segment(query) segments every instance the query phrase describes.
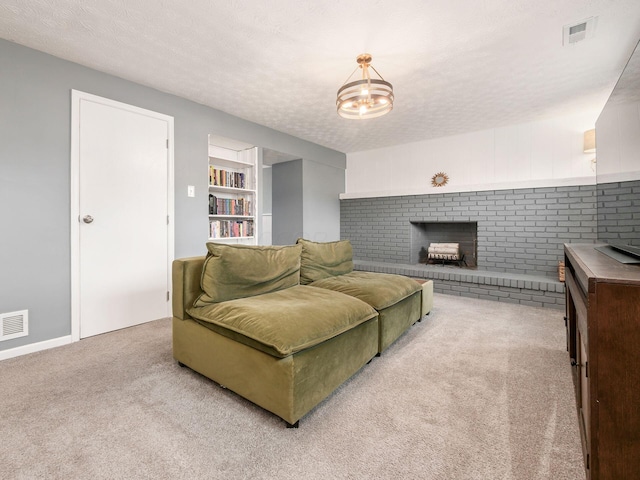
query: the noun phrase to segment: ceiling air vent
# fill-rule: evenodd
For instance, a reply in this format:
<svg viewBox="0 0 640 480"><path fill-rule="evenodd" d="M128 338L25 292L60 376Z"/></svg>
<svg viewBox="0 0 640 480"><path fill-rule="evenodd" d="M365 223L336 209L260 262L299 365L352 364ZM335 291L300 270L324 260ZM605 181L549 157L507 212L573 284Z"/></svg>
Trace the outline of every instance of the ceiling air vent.
<svg viewBox="0 0 640 480"><path fill-rule="evenodd" d="M0 314L0 341L4 341L29 335L28 334L28 310L24 310L8 313Z"/></svg>
<svg viewBox="0 0 640 480"><path fill-rule="evenodd" d="M577 43L586 39L594 37L597 20L597 17L591 17L573 25L567 25L563 27L563 45L565 46Z"/></svg>

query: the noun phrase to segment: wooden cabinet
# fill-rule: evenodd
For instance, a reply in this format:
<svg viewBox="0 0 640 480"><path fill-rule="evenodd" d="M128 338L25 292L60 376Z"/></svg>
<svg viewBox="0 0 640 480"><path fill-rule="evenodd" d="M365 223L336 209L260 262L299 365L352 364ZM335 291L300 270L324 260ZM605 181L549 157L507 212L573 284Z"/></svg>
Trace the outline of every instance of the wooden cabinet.
<svg viewBox="0 0 640 480"><path fill-rule="evenodd" d="M577 406L587 479L602 480L640 479L640 265L623 264L595 249L596 245L566 244L565 248L567 319L567 345L573 367Z"/></svg>

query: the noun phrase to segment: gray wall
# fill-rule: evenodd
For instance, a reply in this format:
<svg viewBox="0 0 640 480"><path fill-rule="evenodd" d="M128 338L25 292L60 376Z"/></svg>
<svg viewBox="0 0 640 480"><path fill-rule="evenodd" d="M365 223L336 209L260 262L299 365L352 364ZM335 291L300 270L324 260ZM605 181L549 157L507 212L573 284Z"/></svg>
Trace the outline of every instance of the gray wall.
<svg viewBox="0 0 640 480"><path fill-rule="evenodd" d="M301 158L340 170L346 169L346 155L192 102L5 41L0 40L0 198L0 220L3 226L0 241L0 312L29 309L29 336L0 343L0 350L70 335L70 127L71 90L75 89L173 116L175 120L175 258L202 254L207 236L207 137L210 133L293 154ZM187 185L196 185L196 198L186 197ZM337 215L332 221L338 229L339 219Z"/></svg>
<svg viewBox="0 0 640 480"><path fill-rule="evenodd" d="M340 204L339 195L345 190L345 176L343 170L327 165L304 159L303 166L304 203L303 208L303 224L304 238L315 241L335 241L340 239L340 224L333 221L334 218L340 218Z"/></svg>
<svg viewBox="0 0 640 480"><path fill-rule="evenodd" d="M593 243L596 238L596 219L595 186L581 186L522 189L341 200L341 237L352 241L355 260L408 264L411 256L410 221L478 221L478 269L557 278L558 261L563 259L563 243Z"/></svg>
<svg viewBox="0 0 640 480"><path fill-rule="evenodd" d="M273 211L273 245L293 244L300 237L315 241L334 241L340 239L340 225L332 220L340 217L340 203L339 196L345 189L344 170L328 165L304 159L273 164L272 173L273 189L272 193Z"/></svg>
<svg viewBox="0 0 640 480"><path fill-rule="evenodd" d="M298 237L303 236L303 159L273 164L272 169L272 245L287 245L294 244Z"/></svg>
<svg viewBox="0 0 640 480"><path fill-rule="evenodd" d="M272 214L273 207L272 206L272 194L273 190L272 183L272 167L271 166L267 167L262 167L262 182L260 186L260 195L262 211L263 214Z"/></svg>

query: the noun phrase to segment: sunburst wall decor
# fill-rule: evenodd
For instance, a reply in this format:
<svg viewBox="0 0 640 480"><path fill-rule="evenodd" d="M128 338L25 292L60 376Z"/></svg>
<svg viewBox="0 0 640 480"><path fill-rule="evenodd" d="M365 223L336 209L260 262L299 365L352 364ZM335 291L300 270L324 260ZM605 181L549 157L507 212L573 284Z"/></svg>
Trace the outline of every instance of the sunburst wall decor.
<svg viewBox="0 0 640 480"><path fill-rule="evenodd" d="M432 177L431 182L432 186L437 187L441 187L447 184L449 180L449 178L447 174L443 172L438 172L440 173L437 173Z"/></svg>

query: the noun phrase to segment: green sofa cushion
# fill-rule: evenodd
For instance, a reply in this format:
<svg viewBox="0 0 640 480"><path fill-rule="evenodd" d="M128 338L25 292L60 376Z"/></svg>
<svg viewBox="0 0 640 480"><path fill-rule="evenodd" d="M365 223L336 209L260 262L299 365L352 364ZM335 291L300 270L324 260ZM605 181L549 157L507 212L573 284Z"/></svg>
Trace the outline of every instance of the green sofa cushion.
<svg viewBox="0 0 640 480"><path fill-rule="evenodd" d="M311 286L337 291L357 298L372 306L379 311L397 303L422 289L421 285L413 279L399 275L370 272L355 271L344 275L326 278L313 282Z"/></svg>
<svg viewBox="0 0 640 480"><path fill-rule="evenodd" d="M211 243L207 243L208 255L204 263L201 280L201 288L203 292L195 301L194 306L199 306L268 293L291 287L299 284L301 246L297 245L287 246L265 246L231 245Z"/></svg>
<svg viewBox="0 0 640 480"><path fill-rule="evenodd" d="M345 274L353 271L353 253L351 244L348 240L329 242L315 242L299 238L296 243L302 246L300 278L300 283L304 285L309 284L315 281L329 277Z"/></svg>
<svg viewBox="0 0 640 480"><path fill-rule="evenodd" d="M282 358L317 345L377 316L377 312L372 307L357 299L334 291L301 285L266 294L187 309L188 313L202 324L215 331L232 339L263 351L273 356Z"/></svg>

